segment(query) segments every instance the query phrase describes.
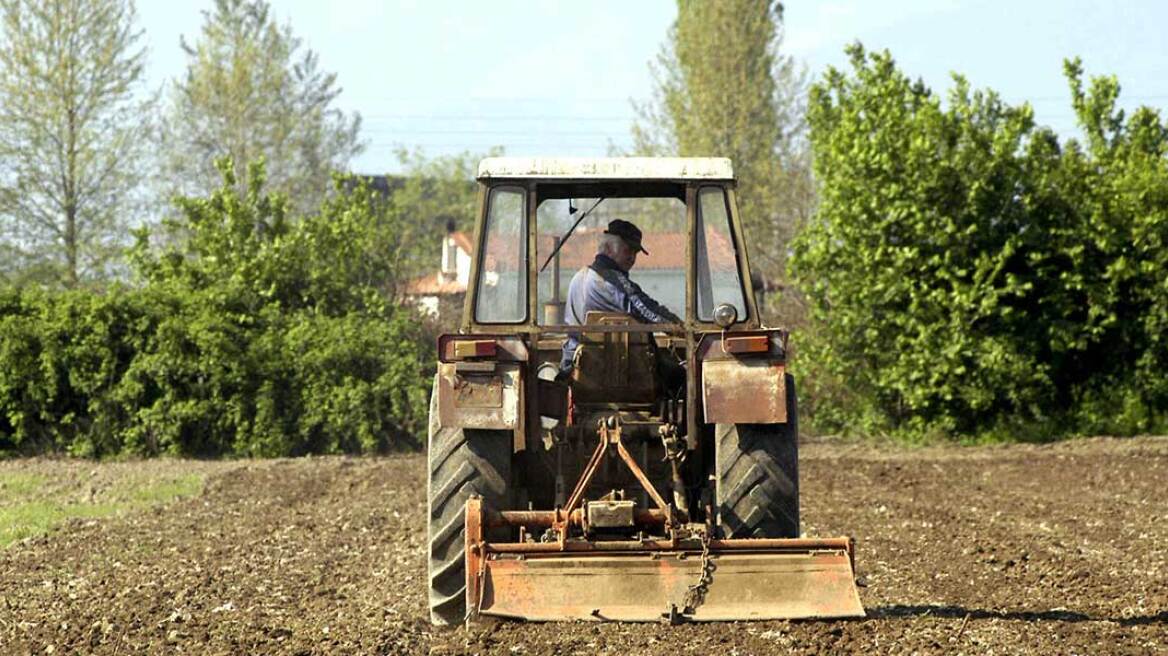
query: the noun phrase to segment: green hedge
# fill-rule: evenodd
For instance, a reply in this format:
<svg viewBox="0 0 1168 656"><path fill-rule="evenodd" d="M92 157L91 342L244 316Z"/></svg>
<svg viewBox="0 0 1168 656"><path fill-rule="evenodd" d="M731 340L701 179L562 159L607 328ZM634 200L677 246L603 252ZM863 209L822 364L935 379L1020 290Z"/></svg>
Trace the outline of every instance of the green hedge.
<svg viewBox="0 0 1168 656"><path fill-rule="evenodd" d="M396 266L398 224L376 195L361 185L339 193L315 215L289 222L282 198L262 194L262 167L251 189L238 190L231 166L224 165L225 187L208 199L178 199L179 219L168 222L163 245L151 245L152 234L142 231L132 255L136 285L95 292L27 289L0 291L0 451L15 453L60 452L90 456L164 453L195 456L370 452L417 446L424 426L430 371L428 339L415 315L387 301Z"/></svg>
<svg viewBox="0 0 1168 656"><path fill-rule="evenodd" d="M1085 90L1078 61L1065 66L1084 140L1061 141L1050 129L1035 126L1030 106L1010 106L991 92L973 92L960 76L946 103L898 70L888 53L866 54L858 45L851 48L852 73L831 70L812 90L809 112L815 171L820 187L820 207L794 246L793 271L808 298L814 322L801 338L801 359L816 424L822 429L966 438L1042 439L1072 434L1129 434L1164 429L1168 403L1168 212L1168 129L1154 109L1142 108L1127 116L1117 108L1118 85L1114 78L1095 78Z"/></svg>

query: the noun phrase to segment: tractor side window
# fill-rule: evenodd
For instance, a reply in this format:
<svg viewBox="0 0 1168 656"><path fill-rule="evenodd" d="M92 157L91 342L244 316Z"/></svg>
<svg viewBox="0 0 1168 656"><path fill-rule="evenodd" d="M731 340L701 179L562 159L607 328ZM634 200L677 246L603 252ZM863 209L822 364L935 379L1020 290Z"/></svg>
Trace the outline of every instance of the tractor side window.
<svg viewBox="0 0 1168 656"><path fill-rule="evenodd" d="M498 187L491 190L488 200L488 208L484 233L484 244L478 272L475 318L480 323L521 323L527 318L527 238L524 191L516 187Z"/></svg>
<svg viewBox="0 0 1168 656"><path fill-rule="evenodd" d="M698 227L695 247L697 295L697 314L700 321L713 321L713 309L724 302L734 306L740 319L748 316L737 262L736 247L731 230L726 194L721 187L704 187L699 190L698 201Z"/></svg>

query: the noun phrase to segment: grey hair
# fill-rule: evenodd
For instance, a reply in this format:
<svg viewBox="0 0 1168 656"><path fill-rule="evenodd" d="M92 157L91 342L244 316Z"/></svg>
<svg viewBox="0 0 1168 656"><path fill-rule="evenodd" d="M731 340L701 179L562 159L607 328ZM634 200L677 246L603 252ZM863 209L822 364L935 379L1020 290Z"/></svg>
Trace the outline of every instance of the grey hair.
<svg viewBox="0 0 1168 656"><path fill-rule="evenodd" d="M620 236L606 233L602 233L599 237L598 252L611 256L619 253L621 248L626 246L625 242Z"/></svg>

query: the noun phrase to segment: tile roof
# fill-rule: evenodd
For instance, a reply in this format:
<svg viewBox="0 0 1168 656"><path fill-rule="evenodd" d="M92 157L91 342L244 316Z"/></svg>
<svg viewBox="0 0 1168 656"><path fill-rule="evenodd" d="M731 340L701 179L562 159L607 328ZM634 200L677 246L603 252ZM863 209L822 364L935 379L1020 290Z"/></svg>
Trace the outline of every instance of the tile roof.
<svg viewBox="0 0 1168 656"><path fill-rule="evenodd" d="M408 282L405 289L405 293L411 295L449 295L462 293L466 292L466 286L460 283L457 278L444 276L440 273L434 273L414 279Z"/></svg>
<svg viewBox="0 0 1168 656"><path fill-rule="evenodd" d="M687 234L683 232L646 232L641 241L651 254L639 256L635 268L639 270L672 270L685 269ZM559 255L562 274L567 275L590 264L594 259L602 229L578 230L561 249ZM446 278L437 273L413 279L406 285L406 293L413 295L444 295L464 293L467 287L459 283L455 277ZM711 255L716 262L731 262L733 252L729 241L725 235L715 233L709 235ZM514 261L516 245L497 244L487 252L488 264L494 269L499 258ZM544 234L538 237L538 266L542 266L543 262L552 252L554 235ZM473 245L469 236L463 232L450 233L457 246L469 254L473 251Z"/></svg>
<svg viewBox="0 0 1168 656"><path fill-rule="evenodd" d="M473 243L471 237L464 232L460 231L456 231L448 234L448 237L454 240L455 244L461 249L469 255L473 253Z"/></svg>
<svg viewBox="0 0 1168 656"><path fill-rule="evenodd" d="M687 234L683 232L647 232L643 235L642 242L649 254L639 254L635 268L645 270L685 269ZM585 231L576 231L560 251L561 270L576 270L591 263L597 251L599 236L604 230L597 229ZM725 235L715 234L710 236L711 255L718 261L730 261L733 251ZM540 266L552 251L553 237L549 235L540 235L538 243Z"/></svg>

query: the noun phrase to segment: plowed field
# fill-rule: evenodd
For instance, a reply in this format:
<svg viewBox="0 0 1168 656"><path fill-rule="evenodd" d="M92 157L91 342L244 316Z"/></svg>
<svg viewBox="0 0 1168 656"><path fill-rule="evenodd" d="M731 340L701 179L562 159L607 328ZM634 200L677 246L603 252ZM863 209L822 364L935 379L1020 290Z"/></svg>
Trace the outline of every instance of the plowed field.
<svg viewBox="0 0 1168 656"><path fill-rule="evenodd" d="M171 653L700 654L704 656L785 653L1168 653L1168 438L1081 440L1053 445L973 448L885 449L827 442L805 444L801 469L805 533L856 536L861 597L871 617L847 622L777 622L704 625L529 624L503 623L470 629L435 630L427 622L425 580L425 456L372 459L319 458L216 465L201 496L101 520L77 520L46 536L20 541L0 552L0 653ZM0 468L37 468L42 475L71 475L65 464L8 462Z"/></svg>

